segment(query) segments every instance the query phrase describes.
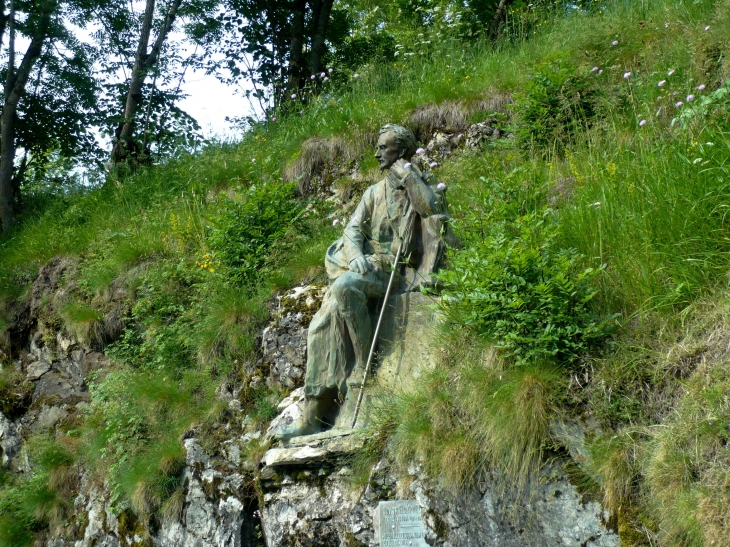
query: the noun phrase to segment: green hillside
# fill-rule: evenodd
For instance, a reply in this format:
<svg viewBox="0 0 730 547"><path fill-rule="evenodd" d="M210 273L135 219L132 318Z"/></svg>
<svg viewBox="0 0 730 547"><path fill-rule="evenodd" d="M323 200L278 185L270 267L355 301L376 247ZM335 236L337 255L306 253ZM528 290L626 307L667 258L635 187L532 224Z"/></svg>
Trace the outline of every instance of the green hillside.
<svg viewBox="0 0 730 547"><path fill-rule="evenodd" d="M347 218L365 188L381 176L373 152L378 128L389 121L409 126L425 146L435 129L463 133L471 124L487 120L507 134L472 150L461 147L433 170L448 187L449 206L464 249L451 253L451 269L443 273L445 325L439 366L411 392L389 395L377 409L362 467L385 451L405 467L415 457L451 488L463 488L485 469L498 468L508 489L526 489L543 461L577 452L571 474L576 484L612 511L623 545L719 546L730 543L730 339L728 277L730 264L730 2L724 0L594 1L587 8L516 10L509 22L517 29L498 44L433 39L421 52L341 75L332 89L302 102L299 96L248 131L240 143L216 145L123 178L110 175L104 187L37 197L15 232L0 244L0 359L11 360L21 312L38 271L55 256L68 259L63 297L47 303L39 318L49 330L63 330L112 357L115 370L92 381L89 409L29 443L36 474L24 479L0 470L0 545L29 545L36 533L59 524L73 507L75 465L86 466L108 484L119 507L130 507L146 524L176 515L180 502L179 477L185 462L181 438L194 427L214 448L218 427L226 421L226 405L214 396L220 384L242 386L241 403L254 423L264 424L273 418L283 394L260 382L256 338L268 320L273 296L300 283L324 283L323 252L341 233L332 220ZM10 365L0 371L0 409L10 417L23 411L23 381ZM563 432L580 423L582 442ZM254 462L266 447L257 445L247 457Z"/></svg>

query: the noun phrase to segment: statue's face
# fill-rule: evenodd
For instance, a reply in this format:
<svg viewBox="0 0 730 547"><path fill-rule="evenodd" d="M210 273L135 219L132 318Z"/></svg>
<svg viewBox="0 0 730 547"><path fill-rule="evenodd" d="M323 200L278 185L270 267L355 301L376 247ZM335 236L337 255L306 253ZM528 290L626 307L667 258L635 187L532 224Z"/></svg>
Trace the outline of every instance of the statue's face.
<svg viewBox="0 0 730 547"><path fill-rule="evenodd" d="M379 160L381 170L391 167L396 161L402 157L402 153L395 141L393 131L387 131L379 136L375 157Z"/></svg>

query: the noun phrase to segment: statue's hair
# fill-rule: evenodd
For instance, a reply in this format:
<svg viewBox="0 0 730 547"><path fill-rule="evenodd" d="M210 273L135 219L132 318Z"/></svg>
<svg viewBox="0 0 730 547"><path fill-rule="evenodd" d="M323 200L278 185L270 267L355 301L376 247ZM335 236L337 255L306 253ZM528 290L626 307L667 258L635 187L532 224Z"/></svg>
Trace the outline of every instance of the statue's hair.
<svg viewBox="0 0 730 547"><path fill-rule="evenodd" d="M406 148L403 157L408 158L412 157L415 154L417 147L416 139L411 131L404 127L396 124L386 124L379 130L379 136L388 132L393 132L395 142L399 147Z"/></svg>

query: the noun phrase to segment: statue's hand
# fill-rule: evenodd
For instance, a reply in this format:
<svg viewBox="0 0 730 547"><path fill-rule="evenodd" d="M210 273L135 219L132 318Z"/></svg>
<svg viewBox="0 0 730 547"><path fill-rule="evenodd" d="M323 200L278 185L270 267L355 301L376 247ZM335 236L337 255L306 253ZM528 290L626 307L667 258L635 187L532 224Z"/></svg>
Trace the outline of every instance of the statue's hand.
<svg viewBox="0 0 730 547"><path fill-rule="evenodd" d="M410 171L411 167L406 167L406 159L400 158L394 162L390 169L393 174L400 179L403 179Z"/></svg>
<svg viewBox="0 0 730 547"><path fill-rule="evenodd" d="M371 270L374 266L365 258L366 257L362 255L352 260L349 264L349 269L353 272L363 275L367 272Z"/></svg>

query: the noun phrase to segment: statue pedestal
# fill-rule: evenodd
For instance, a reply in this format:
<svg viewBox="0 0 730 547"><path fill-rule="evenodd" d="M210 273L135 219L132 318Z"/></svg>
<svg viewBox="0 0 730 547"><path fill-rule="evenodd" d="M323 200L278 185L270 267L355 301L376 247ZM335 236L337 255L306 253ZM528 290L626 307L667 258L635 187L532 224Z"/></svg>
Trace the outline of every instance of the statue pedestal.
<svg viewBox="0 0 730 547"><path fill-rule="evenodd" d="M435 343L440 316L435 307L436 301L418 292L391 295L381 326L377 351L366 383L355 429L351 428L363 373L347 381L352 387L338 413L333 427L322 433L297 437L284 442L285 449L297 454L290 457L289 451L283 456L272 457L267 466L289 464L290 460L313 461L326 458L330 452L326 446L334 442L334 452L342 451L340 444L347 447L355 446L348 442L343 443L340 438L364 426L367 422L370 403L378 392L405 389L418 380L421 373L435 365L433 350ZM301 416L304 402L302 389L294 391L285 409L280 405L281 414L272 422L268 434L295 422ZM317 446L318 450L312 452L289 449L306 445Z"/></svg>
<svg viewBox="0 0 730 547"><path fill-rule="evenodd" d="M356 427L360 427L365 424L369 400L375 391L406 388L417 380L423 370L434 366L433 345L436 336L440 314L435 308L438 301L418 292L391 295L381 326L377 353L368 376ZM353 390L348 396L337 418L333 430L341 430L350 429L359 390ZM356 381L359 387L360 379L350 379Z"/></svg>

